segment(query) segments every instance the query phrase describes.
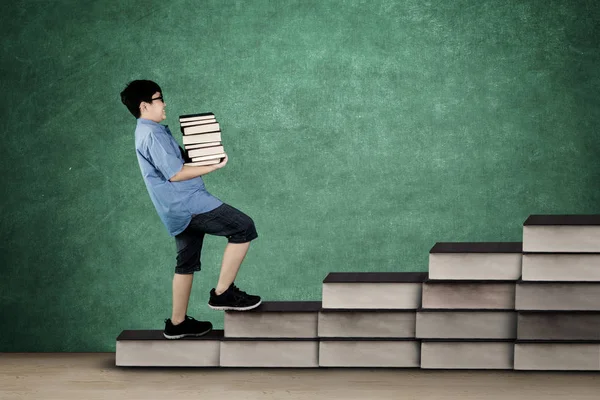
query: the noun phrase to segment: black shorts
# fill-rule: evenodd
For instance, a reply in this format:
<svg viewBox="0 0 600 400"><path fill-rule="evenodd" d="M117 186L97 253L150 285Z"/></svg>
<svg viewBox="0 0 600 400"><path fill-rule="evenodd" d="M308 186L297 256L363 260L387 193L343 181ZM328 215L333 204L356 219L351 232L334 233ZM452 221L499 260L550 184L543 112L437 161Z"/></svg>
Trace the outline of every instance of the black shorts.
<svg viewBox="0 0 600 400"><path fill-rule="evenodd" d="M175 236L177 252L177 263L175 269L175 273L180 274L191 274L201 269L201 263L200 259L203 241L205 234L207 234L226 237L230 243L246 243L257 238L258 236L253 220L247 215L225 203L215 209L206 213L193 215L191 221L185 230L179 234Z"/></svg>

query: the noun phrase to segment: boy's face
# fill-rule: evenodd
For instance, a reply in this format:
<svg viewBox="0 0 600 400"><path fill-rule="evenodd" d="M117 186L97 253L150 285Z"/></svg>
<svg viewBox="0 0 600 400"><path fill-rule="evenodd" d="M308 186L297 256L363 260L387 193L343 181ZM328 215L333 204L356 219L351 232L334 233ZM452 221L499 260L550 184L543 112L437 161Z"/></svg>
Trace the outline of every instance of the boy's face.
<svg viewBox="0 0 600 400"><path fill-rule="evenodd" d="M141 118L148 119L158 123L166 119L166 103L163 101L161 92L156 92L152 97L152 102L143 102L140 104L141 114Z"/></svg>

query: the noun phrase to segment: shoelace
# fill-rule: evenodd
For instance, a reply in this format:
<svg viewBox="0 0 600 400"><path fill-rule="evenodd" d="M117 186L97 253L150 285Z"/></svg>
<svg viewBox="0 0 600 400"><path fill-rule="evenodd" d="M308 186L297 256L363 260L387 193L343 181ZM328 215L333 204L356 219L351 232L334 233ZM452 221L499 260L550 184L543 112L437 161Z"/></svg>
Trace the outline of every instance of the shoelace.
<svg viewBox="0 0 600 400"><path fill-rule="evenodd" d="M233 284L232 285L232 290L236 293L240 294L244 296L247 296L247 293L243 291L241 291L238 287Z"/></svg>
<svg viewBox="0 0 600 400"><path fill-rule="evenodd" d="M186 320L190 320L194 321L196 320L192 317L187 315L185 317ZM164 321L166 324L169 319L167 318Z"/></svg>

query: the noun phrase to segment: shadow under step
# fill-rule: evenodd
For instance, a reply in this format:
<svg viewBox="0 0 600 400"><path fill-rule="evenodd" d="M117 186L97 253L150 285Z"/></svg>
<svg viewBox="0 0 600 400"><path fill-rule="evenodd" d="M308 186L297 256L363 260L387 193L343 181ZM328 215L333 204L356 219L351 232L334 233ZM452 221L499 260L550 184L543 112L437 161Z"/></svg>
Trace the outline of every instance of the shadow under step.
<svg viewBox="0 0 600 400"><path fill-rule="evenodd" d="M525 281L519 280L516 285L515 302L515 309L524 311L531 310L581 310L600 311L600 282L573 282L555 281L551 282L545 281Z"/></svg>
<svg viewBox="0 0 600 400"><path fill-rule="evenodd" d="M269 301L252 310L242 312L234 311L226 311L224 317L224 331L227 338L241 337L258 338L268 338L272 337L285 338L318 338L317 330L318 324L318 315L321 305L321 301Z"/></svg>
<svg viewBox="0 0 600 400"><path fill-rule="evenodd" d="M382 309L323 309L319 312L318 327L318 336L322 338L348 337L361 338L415 338L416 313L416 309L400 309L396 310Z"/></svg>
<svg viewBox="0 0 600 400"><path fill-rule="evenodd" d="M497 280L479 280L475 281L467 280L428 280L423 283L422 290L422 309L514 309L515 303L515 291L516 281L510 280L503 281Z"/></svg>
<svg viewBox="0 0 600 400"><path fill-rule="evenodd" d="M585 340L596 340L600 341L600 312L594 311L518 311L518 323L517 338L521 340L551 340L562 341Z"/></svg>
<svg viewBox="0 0 600 400"><path fill-rule="evenodd" d="M436 244L431 248L429 256L429 279L434 280L517 280L521 275L522 242L441 242Z"/></svg>
<svg viewBox="0 0 600 400"><path fill-rule="evenodd" d="M494 309L488 310L476 309L464 310L442 309L418 309L416 317L416 338L421 339L440 339L444 338L457 339L516 339L517 333L517 313L512 309Z"/></svg>
<svg viewBox="0 0 600 400"><path fill-rule="evenodd" d="M322 289L322 298L323 308L334 309L418 309L421 305L421 290L422 282L427 279L427 272L335 272L327 275L323 282Z"/></svg>

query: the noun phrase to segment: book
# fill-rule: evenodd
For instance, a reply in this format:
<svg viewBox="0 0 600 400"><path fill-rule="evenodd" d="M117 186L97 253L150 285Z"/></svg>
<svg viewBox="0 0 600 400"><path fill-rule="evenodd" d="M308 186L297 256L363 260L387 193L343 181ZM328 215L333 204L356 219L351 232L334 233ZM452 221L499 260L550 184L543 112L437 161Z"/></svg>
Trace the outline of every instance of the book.
<svg viewBox="0 0 600 400"><path fill-rule="evenodd" d="M221 137L221 132L210 132L210 133L191 135L185 135L181 138L185 147L196 144L214 142L221 142L222 138Z"/></svg>
<svg viewBox="0 0 600 400"><path fill-rule="evenodd" d="M225 151L222 143L221 128L213 112L204 113L180 115L179 119L185 155L184 159L185 161L184 165L193 166L201 166L217 164L221 162L225 156Z"/></svg>
<svg viewBox="0 0 600 400"><path fill-rule="evenodd" d="M215 118L214 113L210 112L206 113L181 115L180 114L179 119L180 123L185 122L196 121L200 121L209 119L213 119Z"/></svg>
<svg viewBox="0 0 600 400"><path fill-rule="evenodd" d="M211 155L224 153L224 149L222 145L218 145L220 146L214 146L196 149L194 149L188 150L188 154L190 158L194 158L195 157Z"/></svg>
<svg viewBox="0 0 600 400"><path fill-rule="evenodd" d="M220 145L222 143L219 141L215 142L211 142L195 144L187 145L184 147L188 150L200 148L216 146Z"/></svg>
<svg viewBox="0 0 600 400"><path fill-rule="evenodd" d="M190 135L203 133L216 132L220 132L220 126L218 122L214 122L216 123L201 124L183 127L183 125L180 129L183 135Z"/></svg>
<svg viewBox="0 0 600 400"><path fill-rule="evenodd" d="M208 119L195 121L185 122L181 122L180 125L181 127L185 127L197 125L201 125L211 123L215 123L217 122L215 118L211 118L213 119Z"/></svg>
<svg viewBox="0 0 600 400"><path fill-rule="evenodd" d="M204 156L191 158L190 161L193 162L209 160L213 160L215 159L221 162L221 159L225 157L225 153L217 153L219 154L206 155Z"/></svg>
<svg viewBox="0 0 600 400"><path fill-rule="evenodd" d="M186 163L185 165L192 166L204 166L218 164L222 161L218 158L214 159L211 159L203 161L191 162Z"/></svg>

